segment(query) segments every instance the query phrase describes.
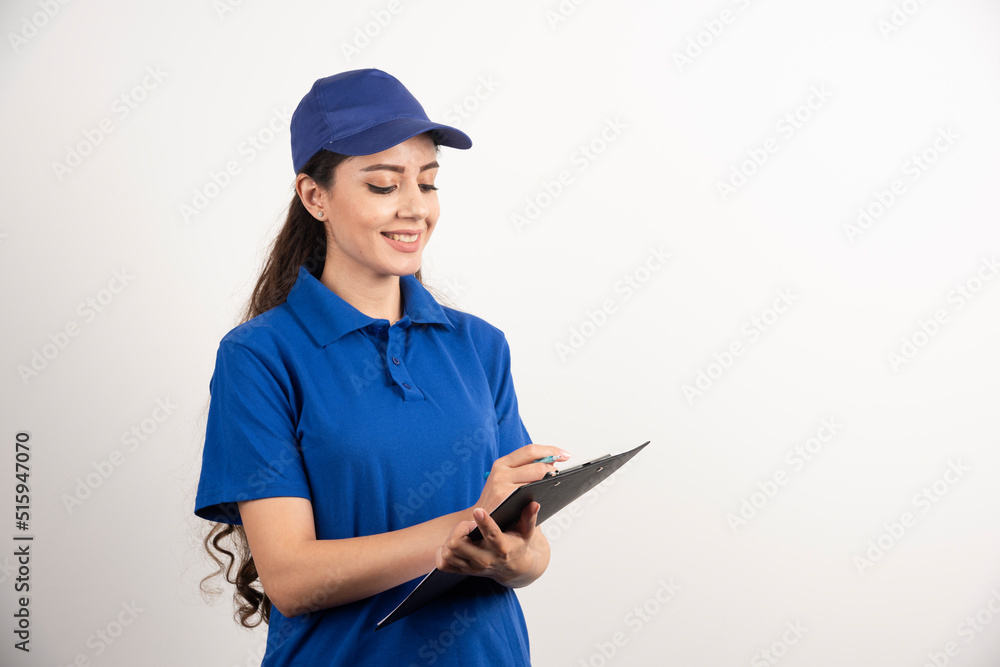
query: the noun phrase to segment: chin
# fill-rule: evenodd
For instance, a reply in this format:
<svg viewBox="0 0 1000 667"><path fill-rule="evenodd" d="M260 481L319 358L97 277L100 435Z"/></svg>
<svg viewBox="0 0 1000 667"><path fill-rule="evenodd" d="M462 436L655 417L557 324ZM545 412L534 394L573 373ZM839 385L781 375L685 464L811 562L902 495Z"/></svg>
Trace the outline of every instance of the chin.
<svg viewBox="0 0 1000 667"><path fill-rule="evenodd" d="M398 277L415 274L421 267L420 263L416 263L414 264L409 264L402 266L398 266L394 267L387 272Z"/></svg>
<svg viewBox="0 0 1000 667"><path fill-rule="evenodd" d="M398 275L412 275L418 271L419 271L422 265L421 261L417 257L417 261L406 262L401 268Z"/></svg>

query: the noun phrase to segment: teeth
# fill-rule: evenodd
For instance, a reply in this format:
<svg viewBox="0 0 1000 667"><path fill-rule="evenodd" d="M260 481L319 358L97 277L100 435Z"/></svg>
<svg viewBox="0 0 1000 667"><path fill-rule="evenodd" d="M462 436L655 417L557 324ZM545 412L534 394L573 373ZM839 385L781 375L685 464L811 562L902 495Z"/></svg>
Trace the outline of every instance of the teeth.
<svg viewBox="0 0 1000 667"><path fill-rule="evenodd" d="M407 243L416 241L419 236L415 234L411 235L391 234L385 235L390 239Z"/></svg>

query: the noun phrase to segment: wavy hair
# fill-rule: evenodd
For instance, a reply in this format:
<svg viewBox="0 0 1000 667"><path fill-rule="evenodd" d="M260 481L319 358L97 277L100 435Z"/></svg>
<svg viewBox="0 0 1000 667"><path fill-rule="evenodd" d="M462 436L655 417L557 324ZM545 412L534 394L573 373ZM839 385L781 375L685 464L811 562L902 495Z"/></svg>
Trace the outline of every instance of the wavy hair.
<svg viewBox="0 0 1000 667"><path fill-rule="evenodd" d="M304 266L317 278L322 274L326 259L327 237L324 224L309 213L296 193L289 204L286 219L274 240L241 319L243 323L285 302L297 278L299 267ZM219 594L219 590L209 583L217 576L221 575L234 586L234 619L242 626L252 628L269 623L272 603L260 584L258 572L251 553L244 528L241 524L213 522L203 541L204 549L217 568L200 581L200 589L207 595ZM349 157L327 151L320 151L310 159L300 172L310 176L321 188L328 189L333 185L335 168Z"/></svg>

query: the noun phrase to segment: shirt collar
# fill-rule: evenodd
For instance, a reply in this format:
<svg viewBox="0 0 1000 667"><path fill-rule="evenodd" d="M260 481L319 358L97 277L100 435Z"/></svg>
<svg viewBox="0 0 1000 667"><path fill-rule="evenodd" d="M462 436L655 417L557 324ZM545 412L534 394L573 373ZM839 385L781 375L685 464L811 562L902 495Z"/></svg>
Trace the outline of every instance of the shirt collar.
<svg viewBox="0 0 1000 667"><path fill-rule="evenodd" d="M303 266L299 270L297 279L287 297L287 302L312 338L321 346L326 346L351 332L378 322L386 322L364 314L320 282ZM440 324L450 329L455 328L443 308L413 275L400 277L400 284L404 315L399 323L404 326L410 323Z"/></svg>

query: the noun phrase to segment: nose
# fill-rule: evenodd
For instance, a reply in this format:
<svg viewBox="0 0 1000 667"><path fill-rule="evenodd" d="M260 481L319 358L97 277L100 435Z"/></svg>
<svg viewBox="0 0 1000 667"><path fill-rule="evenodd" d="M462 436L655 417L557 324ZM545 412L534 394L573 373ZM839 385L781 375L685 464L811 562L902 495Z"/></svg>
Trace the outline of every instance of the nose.
<svg viewBox="0 0 1000 667"><path fill-rule="evenodd" d="M425 195L418 183L414 182L407 185L404 190L404 195L401 199L399 213L400 217L413 219L422 220L429 215L429 207L425 199Z"/></svg>

